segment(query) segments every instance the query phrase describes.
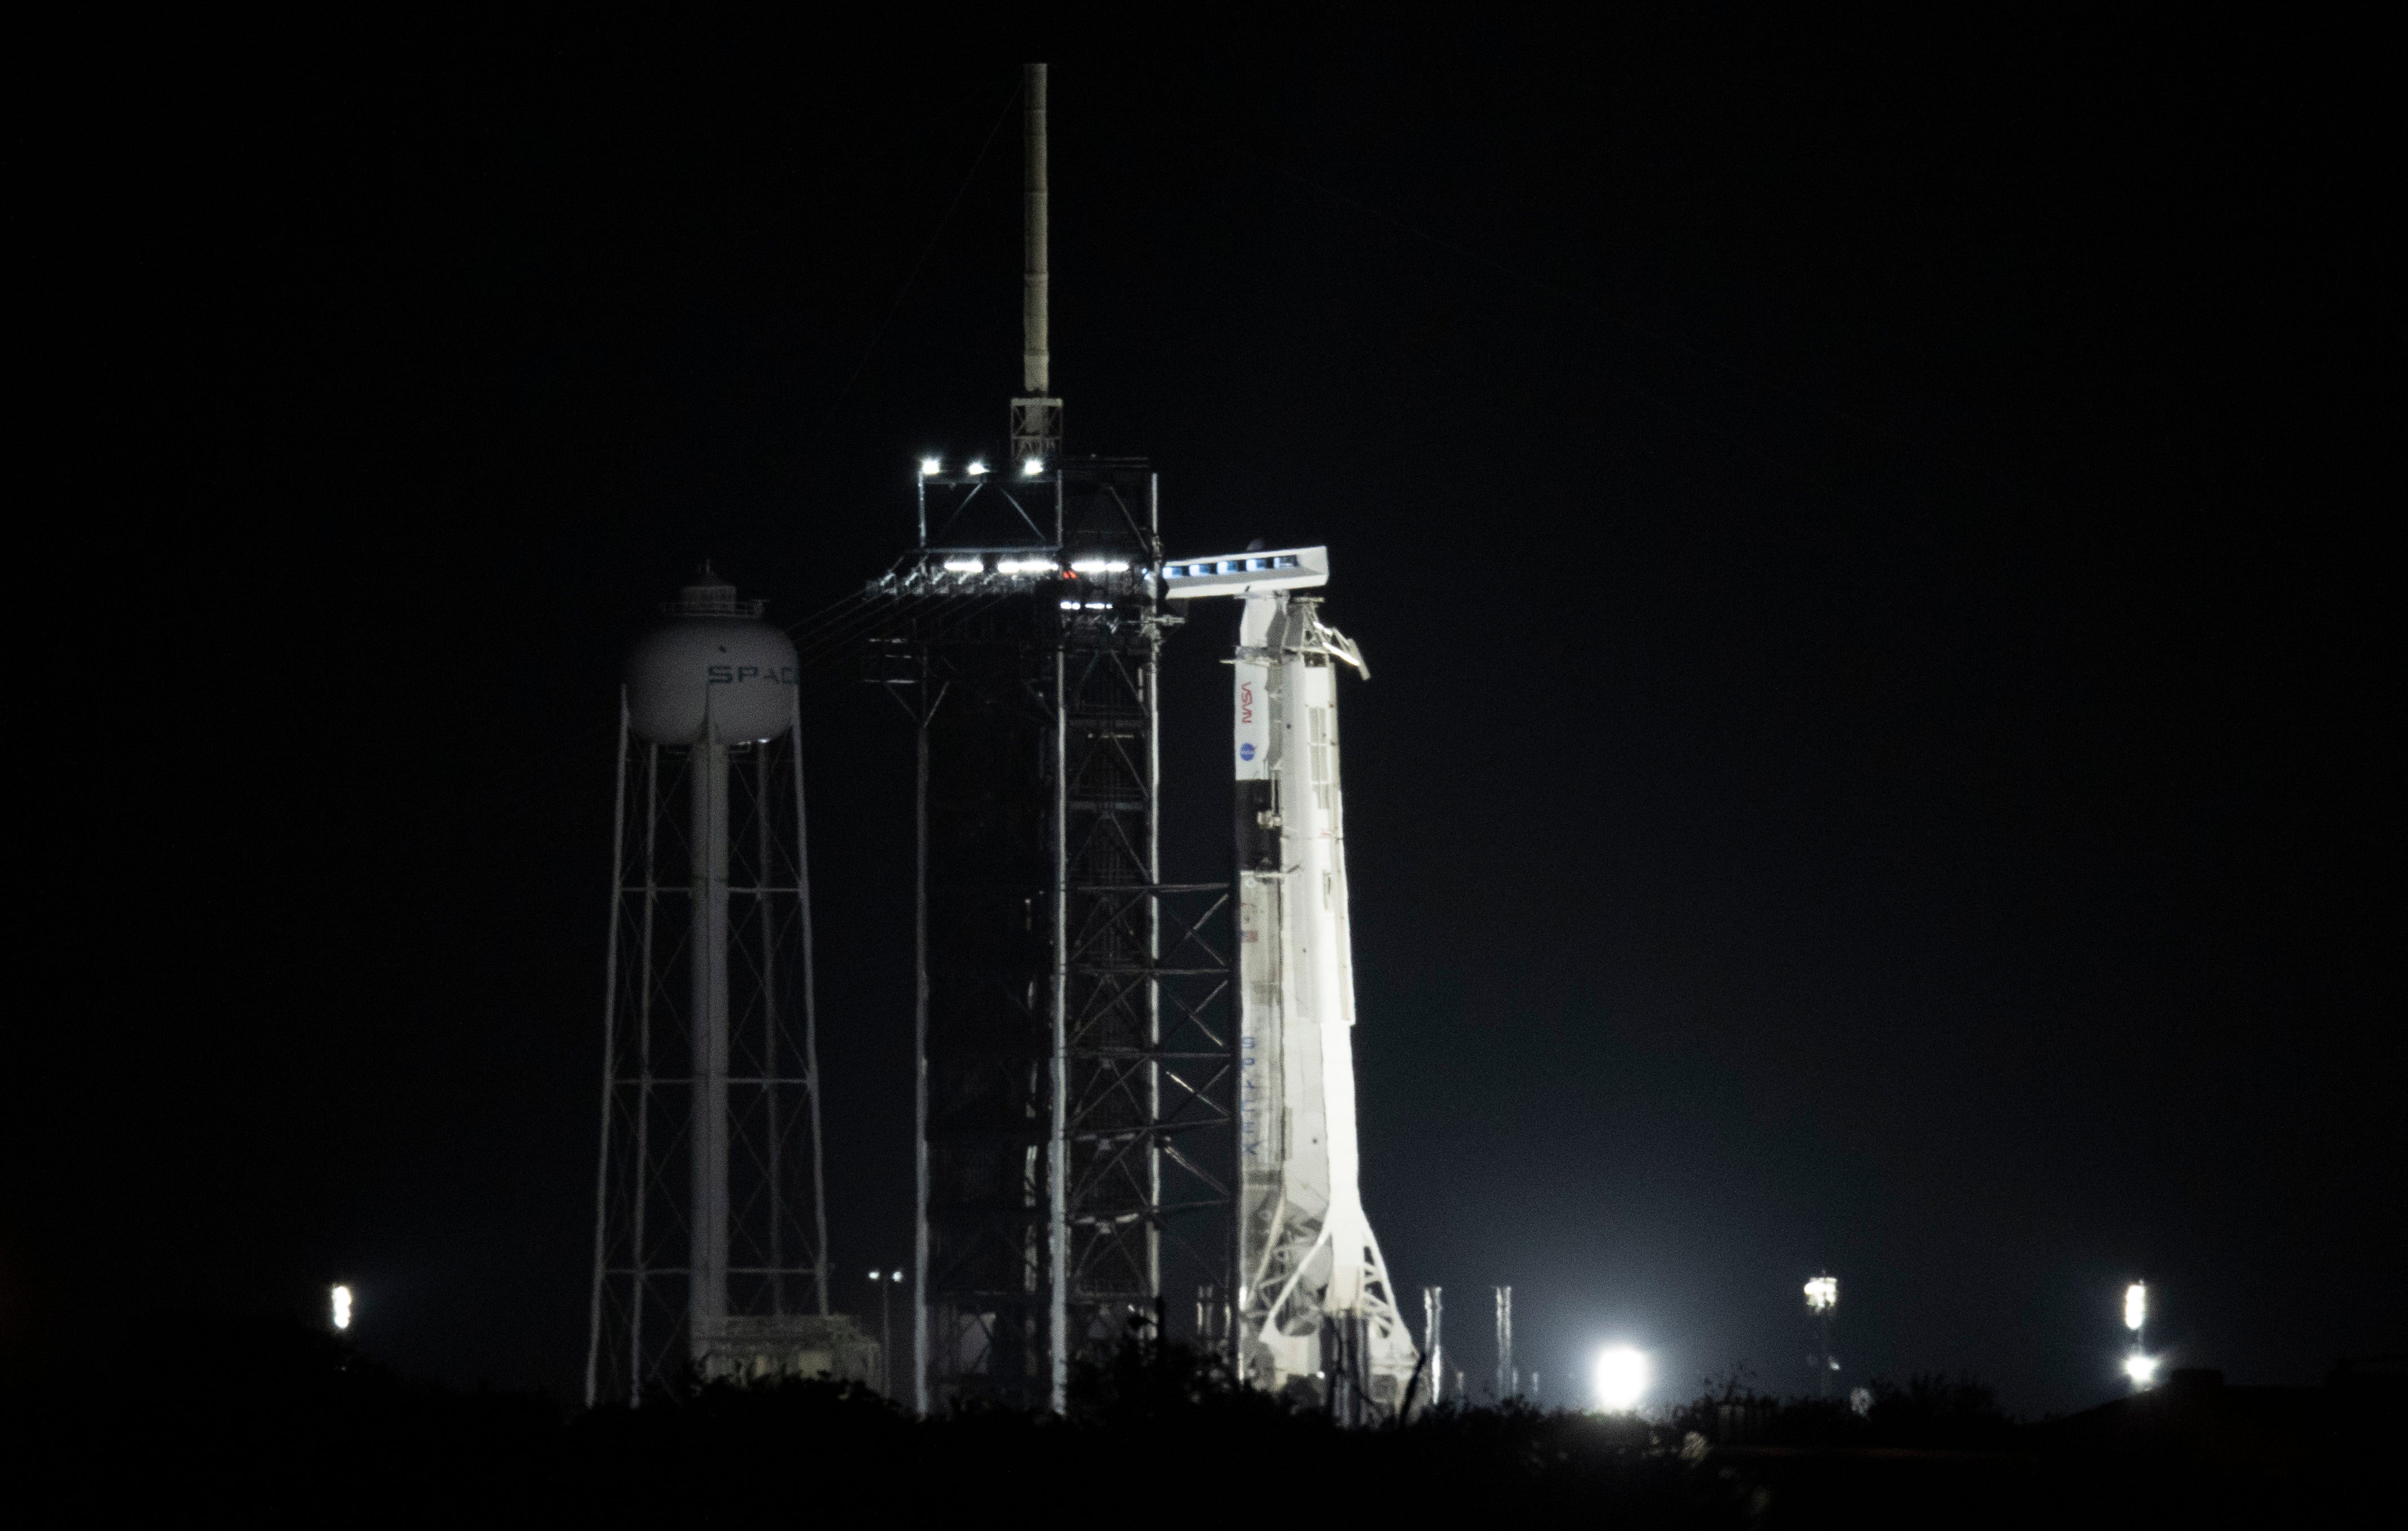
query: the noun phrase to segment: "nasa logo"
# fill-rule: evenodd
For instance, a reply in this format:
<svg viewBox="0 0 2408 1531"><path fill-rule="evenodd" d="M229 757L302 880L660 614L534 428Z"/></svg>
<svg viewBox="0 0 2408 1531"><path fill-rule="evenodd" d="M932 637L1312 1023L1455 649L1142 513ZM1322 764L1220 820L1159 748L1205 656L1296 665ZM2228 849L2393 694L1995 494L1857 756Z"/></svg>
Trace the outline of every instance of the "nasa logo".
<svg viewBox="0 0 2408 1531"><path fill-rule="evenodd" d="M1255 748L1252 741L1240 743L1239 752L1241 760L1251 762L1255 753Z"/></svg>

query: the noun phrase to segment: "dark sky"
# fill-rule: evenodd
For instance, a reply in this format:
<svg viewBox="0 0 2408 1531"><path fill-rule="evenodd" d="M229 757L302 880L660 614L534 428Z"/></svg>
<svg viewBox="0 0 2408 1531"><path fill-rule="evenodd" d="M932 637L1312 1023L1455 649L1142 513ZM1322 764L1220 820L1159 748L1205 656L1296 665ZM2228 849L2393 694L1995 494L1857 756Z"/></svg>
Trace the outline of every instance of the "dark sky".
<svg viewBox="0 0 2408 1531"><path fill-rule="evenodd" d="M1838 1272L1846 1378L1968 1370L2033 1412L2111 1395L2125 1281L2157 1282L2166 1347L2249 1381L2315 1381L2339 1355L2403 1347L2400 1007L2391 595L2376 535L2398 503L2371 443L2391 403L2358 376L2397 347L2369 38L2303 30L2100 35L2080 24L1731 18L1669 30L1288 35L1134 48L1054 44L1055 369L1074 450L1151 455L1173 551L1327 542L1330 618L1362 642L1375 679L1344 691L1367 1201L1400 1285L1445 1284L1460 1361L1485 1369L1488 1286L1514 1284L1524 1355L1556 1401L1606 1339L1643 1343L1676 1387L1742 1363L1773 1390L1806 1386L1799 1282ZM43 491L63 526L58 578L105 604L156 717L135 730L68 705L89 836L68 835L77 977L12 1080L27 1133L6 1228L11 1320L56 1335L143 1303L304 1311L332 1279L360 1286L366 1348L416 1374L568 1389L582 1359L616 665L655 603L705 553L791 622L852 592L904 548L912 458L996 443L1017 377L1017 142L1004 113L1028 45L838 40L805 26L748 36L506 38L445 34L120 38L68 68L78 101L32 147L55 219ZM838 1299L909 1252L908 740L895 710L837 671L810 698ZM1175 644L1166 728L1175 876L1224 869L1226 610L1206 609Z"/></svg>

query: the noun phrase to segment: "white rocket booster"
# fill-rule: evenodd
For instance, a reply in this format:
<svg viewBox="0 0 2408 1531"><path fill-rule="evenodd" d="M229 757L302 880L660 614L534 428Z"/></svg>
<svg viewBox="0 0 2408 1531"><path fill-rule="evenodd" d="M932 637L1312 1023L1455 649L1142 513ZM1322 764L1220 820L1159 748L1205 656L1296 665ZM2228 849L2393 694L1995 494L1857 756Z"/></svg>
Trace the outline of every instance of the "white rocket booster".
<svg viewBox="0 0 2408 1531"><path fill-rule="evenodd" d="M1238 594L1244 602L1233 684L1239 894L1240 1190L1238 1325L1240 1366L1254 1384L1325 1401L1353 1422L1392 1413L1403 1406L1418 1360L1361 1200L1351 1031L1354 1011L1334 666L1365 667L1357 646L1320 620L1318 599L1288 592L1326 582L1326 551L1312 548L1172 565L1165 570L1167 595Z"/></svg>

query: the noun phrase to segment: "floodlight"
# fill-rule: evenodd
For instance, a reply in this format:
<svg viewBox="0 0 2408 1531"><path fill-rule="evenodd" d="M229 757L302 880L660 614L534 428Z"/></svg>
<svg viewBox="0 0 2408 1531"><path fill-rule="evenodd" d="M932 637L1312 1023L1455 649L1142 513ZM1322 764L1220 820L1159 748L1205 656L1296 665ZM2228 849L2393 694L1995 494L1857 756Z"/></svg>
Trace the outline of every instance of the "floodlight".
<svg viewBox="0 0 2408 1531"><path fill-rule="evenodd" d="M983 566L982 561L974 557L969 558L954 558L946 560L942 566L948 573L966 574L974 574L982 572Z"/></svg>
<svg viewBox="0 0 2408 1531"><path fill-rule="evenodd" d="M348 1330L351 1324L353 1313L353 1295L349 1285L336 1284L330 1290L331 1324L337 1331Z"/></svg>
<svg viewBox="0 0 2408 1531"><path fill-rule="evenodd" d="M2128 1286L2124 1300L2124 1322L2126 1326L2136 1333L2142 1329L2146 1320L2147 1305L2147 1289L2145 1283L2136 1281Z"/></svg>
<svg viewBox="0 0 2408 1531"><path fill-rule="evenodd" d="M940 459L934 457L921 459L920 471L923 477L934 477L941 471L942 465Z"/></svg>
<svg viewBox="0 0 2408 1531"><path fill-rule="evenodd" d="M900 1282L904 1278L904 1273L899 1269L893 1272L891 1279L896 1281Z"/></svg>
<svg viewBox="0 0 2408 1531"><path fill-rule="evenodd" d="M968 465L967 472L970 477L983 476L987 471L987 465L982 462L974 461Z"/></svg>
<svg viewBox="0 0 2408 1531"><path fill-rule="evenodd" d="M2135 1351L2126 1358L2124 1371L2136 1389L2146 1389L2152 1385L2159 1364L2158 1359Z"/></svg>
<svg viewBox="0 0 2408 1531"><path fill-rule="evenodd" d="M1836 1278L1828 1275L1819 1275L1806 1281L1803 1289L1808 1306L1811 1311L1822 1312L1835 1308L1838 1295L1838 1283Z"/></svg>
<svg viewBox="0 0 2408 1531"><path fill-rule="evenodd" d="M1628 1345L1614 1345L1601 1351L1595 1366L1595 1385L1598 1406L1608 1412L1629 1412L1637 1409L1651 1381L1651 1367L1647 1355Z"/></svg>
<svg viewBox="0 0 2408 1531"><path fill-rule="evenodd" d="M1023 474L1027 477L1035 477L1042 473L1044 465L1042 460L1038 458L1031 458L1023 462Z"/></svg>

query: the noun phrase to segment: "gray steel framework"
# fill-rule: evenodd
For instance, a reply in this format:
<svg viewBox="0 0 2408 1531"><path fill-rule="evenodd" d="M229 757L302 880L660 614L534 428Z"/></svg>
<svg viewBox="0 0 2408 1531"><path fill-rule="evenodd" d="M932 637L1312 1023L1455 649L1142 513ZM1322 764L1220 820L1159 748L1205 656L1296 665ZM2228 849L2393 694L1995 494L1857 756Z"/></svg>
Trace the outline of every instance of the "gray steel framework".
<svg viewBox="0 0 2408 1531"><path fill-rule="evenodd" d="M586 1402L635 1404L742 1352L775 1353L827 1322L827 1281L801 767L796 729L769 743L662 747L631 737L623 698L605 1027L605 1058ZM708 986L695 983L697 905L723 924L727 972ZM703 842L708 822L725 823L724 862ZM695 1014L694 994L719 994L710 1015Z"/></svg>
<svg viewBox="0 0 2408 1531"><path fill-rule="evenodd" d="M1078 1354L1167 1315L1167 1292L1228 1286L1233 1057L1226 884L1164 882L1159 861L1158 655L1171 619L1161 610L1153 475L1140 462L1091 461L1002 476L923 476L921 546L870 590L884 603L871 674L903 703L917 726L918 1206L913 1338L914 1401L924 1409L971 1397L1059 1409Z"/></svg>

